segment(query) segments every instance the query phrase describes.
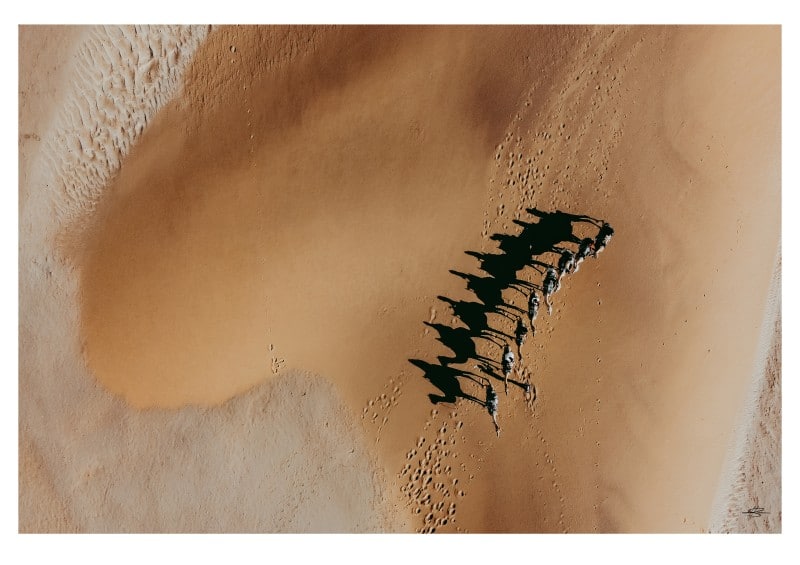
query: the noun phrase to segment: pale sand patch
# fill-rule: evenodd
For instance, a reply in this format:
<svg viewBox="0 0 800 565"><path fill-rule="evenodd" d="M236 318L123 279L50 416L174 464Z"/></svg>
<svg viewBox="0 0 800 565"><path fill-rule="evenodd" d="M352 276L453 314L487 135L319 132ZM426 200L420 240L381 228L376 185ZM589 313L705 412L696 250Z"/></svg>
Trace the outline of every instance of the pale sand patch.
<svg viewBox="0 0 800 565"><path fill-rule="evenodd" d="M42 146L42 138L59 106L59 94L63 89L64 75L68 75L69 62L85 28L54 26L20 26L19 31L19 213L22 218L32 187L32 167ZM19 515L20 531L74 531L75 527L69 519L65 504L55 490L44 460L26 432L21 417L19 437L19 480L20 484ZM22 288L22 260L20 260L20 284ZM20 385L23 381L22 363L20 364ZM22 350L22 335L20 335L20 347Z"/></svg>
<svg viewBox="0 0 800 565"><path fill-rule="evenodd" d="M20 124L19 137L19 171L20 181L19 205L21 214L29 195L32 157L40 150L42 145L42 135L47 129L60 105L58 97L60 92L64 87L63 83L65 76L69 76L69 63L74 50L86 28L75 26L20 26L19 31L20 48L19 53L19 120Z"/></svg>
<svg viewBox="0 0 800 565"><path fill-rule="evenodd" d="M29 432L22 427L20 431L19 462L19 488L18 529L20 533L42 533L47 532L78 533L78 527L71 519L67 501L63 495L56 490L56 481L50 476L47 462L39 452L37 446L30 438Z"/></svg>
<svg viewBox="0 0 800 565"><path fill-rule="evenodd" d="M782 533L782 474L781 470L782 452L781 352L782 344L781 319L781 262L779 257L777 262L759 342L759 347L750 388L724 468L711 520L710 531L729 533Z"/></svg>

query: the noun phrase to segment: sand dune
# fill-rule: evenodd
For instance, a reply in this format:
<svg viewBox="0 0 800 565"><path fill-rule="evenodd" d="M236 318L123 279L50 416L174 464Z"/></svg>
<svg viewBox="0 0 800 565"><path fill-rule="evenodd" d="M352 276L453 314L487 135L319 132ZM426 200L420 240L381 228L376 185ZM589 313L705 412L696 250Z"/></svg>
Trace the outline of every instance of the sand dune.
<svg viewBox="0 0 800 565"><path fill-rule="evenodd" d="M75 46L56 75L22 58L21 69L45 75L51 91L20 101L21 132L35 132L42 145L21 142L20 267L20 531L182 531L693 532L722 529L711 512L727 460L740 416L751 390L768 299L780 230L780 30L773 27L555 27L251 27L64 30L63 42ZM499 360L501 346L464 328L471 322L512 336L515 322L499 311L526 307L526 285L540 285L542 274L518 261L528 237L575 248L569 237L594 237L597 223L576 220L583 215L612 224L616 232L608 248L564 279L550 316L543 308L512 380L535 385L535 401L489 376L500 393L499 438L483 405L480 359ZM755 530L780 532L780 473L772 447L746 461L774 459L764 476L770 519ZM42 30L22 28L20 46L42 44ZM553 264L558 256L543 249L536 259ZM780 416L771 419L769 434L780 434ZM726 522L733 532L750 527Z"/></svg>

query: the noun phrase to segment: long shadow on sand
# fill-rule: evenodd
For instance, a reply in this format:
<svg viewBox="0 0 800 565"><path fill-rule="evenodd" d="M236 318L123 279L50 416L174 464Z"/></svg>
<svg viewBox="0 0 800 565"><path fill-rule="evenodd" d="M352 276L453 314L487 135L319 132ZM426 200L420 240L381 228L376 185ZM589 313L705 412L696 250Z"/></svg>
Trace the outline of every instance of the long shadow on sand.
<svg viewBox="0 0 800 565"><path fill-rule="evenodd" d="M484 406L485 402L463 390L461 385L464 378L485 386L491 378L501 381L499 358L504 344L513 342L513 337L489 325L489 314L498 314L514 320L525 315L525 310L503 299L503 292L512 287L526 298L533 292L541 292L541 285L520 278L520 273L527 267L542 275L548 267L555 267L540 256L552 252L559 253L568 248L566 244L579 245L581 240L574 233L574 224L580 222L590 223L599 228L603 222L589 216L569 214L561 211L545 212L530 207L527 211L535 221L513 220L522 230L515 234L494 234L489 238L498 243L498 253L464 252L478 260L481 274L472 274L451 270L450 272L466 281L466 288L474 294L476 301L454 300L443 295L437 298L449 305L455 317L463 324L456 327L424 322L438 333L438 340L452 352L452 356L438 356L436 364L413 358L408 361L423 371L422 377L439 389L440 395L428 394L432 403L446 402L453 403L459 398L465 398ZM498 360L478 354L476 339L488 340L498 347ZM471 365L483 373L479 375L461 367ZM508 379L519 387L525 384Z"/></svg>

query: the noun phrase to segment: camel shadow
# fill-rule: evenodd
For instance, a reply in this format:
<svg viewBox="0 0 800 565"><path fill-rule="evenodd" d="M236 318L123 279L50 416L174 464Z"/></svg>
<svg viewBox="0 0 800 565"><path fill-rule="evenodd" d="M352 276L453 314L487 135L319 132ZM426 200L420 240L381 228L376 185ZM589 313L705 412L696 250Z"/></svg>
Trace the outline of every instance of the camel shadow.
<svg viewBox="0 0 800 565"><path fill-rule="evenodd" d="M476 301L454 300L443 295L437 298L449 305L455 318L462 324L455 327L428 322L424 323L437 332L439 341L452 352L452 356L438 356L437 364L411 358L410 363L423 370L423 377L440 390L440 395L428 394L432 403L453 402L462 397L485 406L485 402L463 390L461 384L464 378L484 386L489 378L503 380L496 370L501 366L498 361L477 353L476 339L485 339L501 347L513 340L512 336L489 324L489 314L498 314L512 320L526 315L526 311L505 299L502 294L508 289L514 289L527 298L531 293L542 292L542 285L524 279L519 275L527 268L541 275L554 265L541 256L550 253L560 253L571 245L580 245L581 239L575 234L574 223L589 223L599 228L603 222L589 216L571 214L559 211L545 212L532 207L526 210L536 221L513 220L514 224L522 228L517 234L491 234L490 239L497 243L497 253L470 251L464 253L477 259L483 275L450 270L450 273L466 281L466 288L475 296ZM457 368L452 365L466 365L472 363L486 375L479 377L467 370ZM528 384L509 379L514 384L524 387Z"/></svg>
<svg viewBox="0 0 800 565"><path fill-rule="evenodd" d="M442 395L430 394L428 396L432 404L437 404L441 402L453 403L459 398L464 398L472 401L484 406L484 401L464 391L461 386L459 378L464 377L469 377L475 379L474 375L470 376L469 372L454 368L446 364L433 364L417 359L410 359L409 362L423 371L423 377L429 381L441 391Z"/></svg>

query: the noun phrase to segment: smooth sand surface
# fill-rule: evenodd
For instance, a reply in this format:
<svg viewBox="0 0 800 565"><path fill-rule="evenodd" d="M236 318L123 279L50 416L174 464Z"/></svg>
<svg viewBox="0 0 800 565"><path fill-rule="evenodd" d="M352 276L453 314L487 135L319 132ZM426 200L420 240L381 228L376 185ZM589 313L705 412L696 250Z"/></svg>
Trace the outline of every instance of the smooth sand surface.
<svg viewBox="0 0 800 565"><path fill-rule="evenodd" d="M174 531L707 532L731 452L759 356L759 345L780 234L780 30L776 27L569 27L222 28L82 30L69 66L46 76L58 93L40 104L63 109L50 123L33 105L20 109L21 128L45 140L20 167L34 170L21 184L20 314L20 531ZM464 322L449 302L478 302L488 275L471 253L498 253L498 233L513 245L523 222L541 222L526 207L608 220L617 230L608 248L564 279L551 316L541 313L513 380L533 382L537 399L526 401L519 386L500 393L499 438L483 405L465 398L433 404L430 397L458 391L483 400L484 390L472 380L442 376L440 359L477 347L474 357L456 366L478 374L476 356L499 359L499 346L481 338L454 348ZM761 474L772 504L780 501L780 464ZM489 327L512 335L512 320L489 312ZM43 41L35 28L21 29L21 47ZM524 294L508 287L502 301L525 308ZM569 227L578 237L595 235L597 227L580 221ZM542 276L529 266L516 276L538 285ZM780 531L780 508L771 509L768 531ZM21 57L21 71L44 72ZM770 433L780 435L780 417L771 419ZM60 82L71 70L79 80Z"/></svg>

